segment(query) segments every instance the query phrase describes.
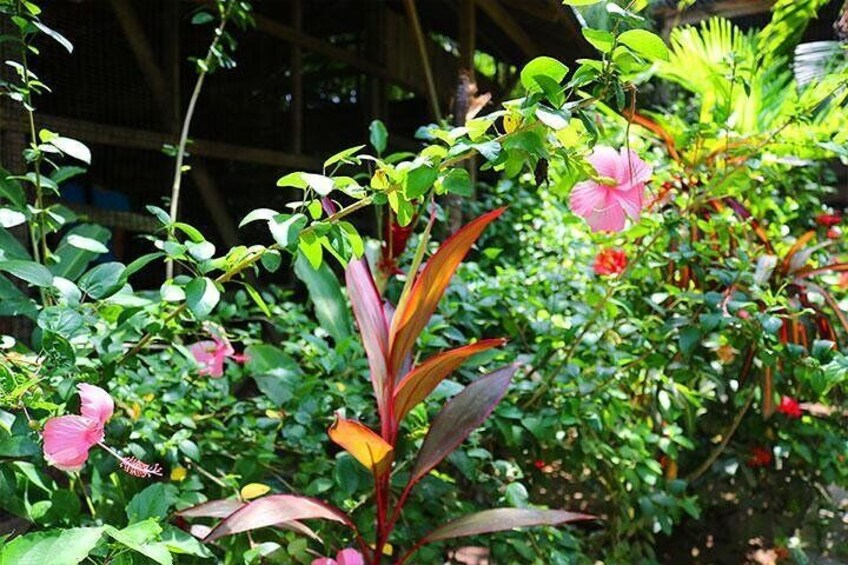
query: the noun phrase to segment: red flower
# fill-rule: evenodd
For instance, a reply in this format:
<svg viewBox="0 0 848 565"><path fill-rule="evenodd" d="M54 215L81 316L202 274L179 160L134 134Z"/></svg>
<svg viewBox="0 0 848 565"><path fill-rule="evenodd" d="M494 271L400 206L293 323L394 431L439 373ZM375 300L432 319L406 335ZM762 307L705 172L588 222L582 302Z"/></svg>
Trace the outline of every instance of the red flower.
<svg viewBox="0 0 848 565"><path fill-rule="evenodd" d="M771 465L773 460L773 456L771 451L761 446L756 446L751 449L751 456L746 463L749 467L753 468L766 467Z"/></svg>
<svg viewBox="0 0 848 565"><path fill-rule="evenodd" d="M799 403L796 399L787 396L783 396L779 405L776 410L790 418L797 419L802 416L802 410Z"/></svg>
<svg viewBox="0 0 848 565"><path fill-rule="evenodd" d="M613 276L621 274L625 269L627 265L627 259L626 255L623 251L615 249L603 249L595 258L593 266L595 273L602 276L607 275Z"/></svg>
<svg viewBox="0 0 848 565"><path fill-rule="evenodd" d="M545 461L541 460L537 460L534 462L534 466L538 469L540 470L544 468L546 465Z"/></svg>
<svg viewBox="0 0 848 565"><path fill-rule="evenodd" d="M821 226L829 228L841 223L842 219L841 214L838 213L834 214L822 214L818 215L815 219L816 223Z"/></svg>

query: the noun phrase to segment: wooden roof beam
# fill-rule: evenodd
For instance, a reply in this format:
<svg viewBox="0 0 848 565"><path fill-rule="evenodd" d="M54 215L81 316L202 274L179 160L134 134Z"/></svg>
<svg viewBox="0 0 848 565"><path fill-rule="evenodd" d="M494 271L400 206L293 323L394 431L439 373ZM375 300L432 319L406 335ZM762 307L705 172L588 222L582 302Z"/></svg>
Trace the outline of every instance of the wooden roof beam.
<svg viewBox="0 0 848 565"><path fill-rule="evenodd" d="M480 9L528 56L533 57L539 56L542 52L535 42L509 14L497 0L475 0Z"/></svg>

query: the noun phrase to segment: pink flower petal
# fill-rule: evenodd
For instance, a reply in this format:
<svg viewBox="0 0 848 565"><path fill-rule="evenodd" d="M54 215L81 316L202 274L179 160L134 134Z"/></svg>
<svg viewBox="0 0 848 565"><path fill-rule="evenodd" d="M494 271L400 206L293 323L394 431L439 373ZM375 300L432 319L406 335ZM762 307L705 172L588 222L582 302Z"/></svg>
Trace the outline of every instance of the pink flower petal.
<svg viewBox="0 0 848 565"><path fill-rule="evenodd" d="M226 337L219 337L215 336L214 338L216 346L216 352L219 354L223 354L224 357L228 357L233 355L235 351L230 342Z"/></svg>
<svg viewBox="0 0 848 565"><path fill-rule="evenodd" d="M338 565L336 560L325 557L314 559L311 563L311 565Z"/></svg>
<svg viewBox="0 0 848 565"><path fill-rule="evenodd" d="M195 343L190 346L190 351L197 362L200 366L198 373L203 376L208 376L219 377L223 375L223 364L225 356L219 345L219 341L206 340Z"/></svg>
<svg viewBox="0 0 848 565"><path fill-rule="evenodd" d="M83 416L100 423L101 428L110 419L114 411L114 403L110 395L103 389L99 387L81 382L77 387L81 401L81 407L80 411Z"/></svg>
<svg viewBox="0 0 848 565"><path fill-rule="evenodd" d="M49 419L45 425L43 432L44 443L43 447L45 459L49 464L66 471L76 471L80 469L87 459L90 448L103 439L103 429L99 422L85 416L68 415Z"/></svg>
<svg viewBox="0 0 848 565"><path fill-rule="evenodd" d="M628 216L635 220L639 219L643 204L644 184L638 184L628 191L619 190L611 191L612 199L617 202Z"/></svg>
<svg viewBox="0 0 848 565"><path fill-rule="evenodd" d="M576 214L586 218L595 211L606 207L606 203L608 188L593 181L584 181L575 185L570 194L569 205L570 209Z"/></svg>
<svg viewBox="0 0 848 565"><path fill-rule="evenodd" d="M593 232L605 231L612 232L619 232L623 230L625 226L625 213L621 206L616 202L602 209L593 211L586 219Z"/></svg>
<svg viewBox="0 0 848 565"><path fill-rule="evenodd" d="M620 184L619 190L629 190L633 185L646 183L650 180L653 171L651 166L644 161L633 151L622 147L620 152L619 161L619 165L620 169L619 176L615 177Z"/></svg>
<svg viewBox="0 0 848 565"><path fill-rule="evenodd" d="M621 155L614 148L603 146L597 146L587 160L595 169L600 176L609 177L618 181L624 180L622 177L624 170L621 164Z"/></svg>
<svg viewBox="0 0 848 565"><path fill-rule="evenodd" d="M364 560L362 554L358 551L350 547L339 552L336 557L336 562L340 565L364 565Z"/></svg>

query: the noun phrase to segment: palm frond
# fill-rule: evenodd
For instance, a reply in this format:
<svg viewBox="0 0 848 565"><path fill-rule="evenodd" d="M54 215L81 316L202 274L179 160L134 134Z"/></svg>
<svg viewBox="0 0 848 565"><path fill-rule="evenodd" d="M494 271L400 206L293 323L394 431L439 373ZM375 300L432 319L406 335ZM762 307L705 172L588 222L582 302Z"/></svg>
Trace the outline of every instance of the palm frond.
<svg viewBox="0 0 848 565"><path fill-rule="evenodd" d="M823 7L830 0L777 0L772 9L773 15L769 24L759 32L758 37L764 63L770 64L777 58L790 56L803 35L811 19L815 18L819 9Z"/></svg>

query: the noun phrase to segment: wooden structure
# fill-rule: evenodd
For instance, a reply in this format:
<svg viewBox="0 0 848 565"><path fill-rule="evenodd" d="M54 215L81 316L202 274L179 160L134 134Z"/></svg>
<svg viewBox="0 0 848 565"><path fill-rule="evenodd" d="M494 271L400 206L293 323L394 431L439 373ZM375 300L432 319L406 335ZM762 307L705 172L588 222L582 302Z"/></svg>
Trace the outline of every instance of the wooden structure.
<svg viewBox="0 0 848 565"><path fill-rule="evenodd" d="M417 126L449 115L460 69L473 70L478 60L476 76L480 89L501 100L513 89L521 66L533 57L544 53L569 63L590 53L573 12L557 0L253 0L255 27L237 35L236 69L221 70L208 77L193 121L181 216L228 245L240 240L236 220L252 208L281 206L293 196L275 187L275 178L292 169L317 169L329 153L366 141L369 121L380 117L389 127L393 147L412 150ZM198 0L57 0L44 4L43 19L71 40L76 49L72 55L44 37L33 69L54 91L36 100L38 125L78 139L90 146L94 157L88 174L81 182L126 195L141 226L151 225L141 218L145 204L163 205L169 194L173 160L162 152L164 144L176 144L179 124L196 77L188 57L203 55L212 36L211 25L191 25L192 15L205 6ZM7 103L0 109L0 157L6 168L17 168L28 130L18 109ZM108 226L108 214L97 218Z"/></svg>

